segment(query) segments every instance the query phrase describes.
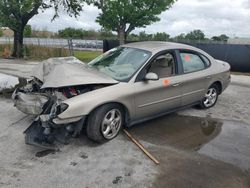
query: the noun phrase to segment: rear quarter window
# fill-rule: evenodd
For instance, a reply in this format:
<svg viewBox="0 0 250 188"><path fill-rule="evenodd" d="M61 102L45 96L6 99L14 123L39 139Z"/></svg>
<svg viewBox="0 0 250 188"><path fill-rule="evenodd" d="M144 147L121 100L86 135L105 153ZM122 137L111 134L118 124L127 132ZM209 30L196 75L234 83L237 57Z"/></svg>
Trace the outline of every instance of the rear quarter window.
<svg viewBox="0 0 250 188"><path fill-rule="evenodd" d="M188 73L201 70L206 68L206 66L203 61L200 57L199 55L191 53L183 52L180 53L180 54L183 65L183 67L184 73Z"/></svg>
<svg viewBox="0 0 250 188"><path fill-rule="evenodd" d="M201 54L201 56L207 68L208 66L209 68L210 64L211 64L209 59L205 56Z"/></svg>

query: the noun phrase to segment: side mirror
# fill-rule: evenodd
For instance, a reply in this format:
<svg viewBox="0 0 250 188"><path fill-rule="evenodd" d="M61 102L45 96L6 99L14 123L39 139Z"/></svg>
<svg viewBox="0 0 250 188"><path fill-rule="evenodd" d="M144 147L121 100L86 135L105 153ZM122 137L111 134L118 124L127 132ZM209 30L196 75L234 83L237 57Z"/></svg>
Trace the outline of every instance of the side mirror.
<svg viewBox="0 0 250 188"><path fill-rule="evenodd" d="M147 73L144 79L144 80L148 81L151 80L155 81L160 79L159 78L157 74L152 72L148 72L150 73Z"/></svg>

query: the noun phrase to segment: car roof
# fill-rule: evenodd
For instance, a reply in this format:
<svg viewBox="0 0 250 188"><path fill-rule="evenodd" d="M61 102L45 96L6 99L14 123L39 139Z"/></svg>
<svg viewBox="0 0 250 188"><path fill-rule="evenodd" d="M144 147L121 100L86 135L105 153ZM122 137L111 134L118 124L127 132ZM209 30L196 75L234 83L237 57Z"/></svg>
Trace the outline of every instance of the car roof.
<svg viewBox="0 0 250 188"><path fill-rule="evenodd" d="M151 41L147 41L143 42L139 42L129 43L121 46L126 47L136 48L152 52L153 54L163 50L174 49L186 49L193 50L201 52L201 50L192 46L184 44L178 43L169 42Z"/></svg>

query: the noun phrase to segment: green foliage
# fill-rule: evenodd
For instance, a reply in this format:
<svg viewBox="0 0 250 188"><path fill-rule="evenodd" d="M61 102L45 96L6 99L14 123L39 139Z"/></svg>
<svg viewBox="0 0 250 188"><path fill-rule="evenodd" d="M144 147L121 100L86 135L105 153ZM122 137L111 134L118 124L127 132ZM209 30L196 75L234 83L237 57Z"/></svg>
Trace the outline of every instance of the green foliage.
<svg viewBox="0 0 250 188"><path fill-rule="evenodd" d="M4 26L11 28L12 30L16 30L18 29L20 25L26 25L29 20L35 15L38 14L38 10L44 10L48 8L52 8L53 7L55 11L54 18L58 16L58 11L60 6L61 7L71 15L75 16L79 15L79 12L82 11L83 0L24 0L20 1L14 0L1 0L0 3L0 22ZM19 21L22 20L22 22Z"/></svg>
<svg viewBox="0 0 250 188"><path fill-rule="evenodd" d="M130 32L139 27L145 27L155 22L160 20L159 15L164 11L170 8L176 0L130 0L104 0L106 1L100 0L88 0L88 3L92 3L103 11L98 16L96 21L102 26L107 29L117 32L120 42L125 42L121 40L126 38Z"/></svg>
<svg viewBox="0 0 250 188"><path fill-rule="evenodd" d="M194 30L192 31L187 34L186 33L185 39L190 40L205 40L205 34L200 30Z"/></svg>
<svg viewBox="0 0 250 188"><path fill-rule="evenodd" d="M185 36L186 37L184 33L181 33L181 34L174 37L174 40L185 40Z"/></svg>
<svg viewBox="0 0 250 188"><path fill-rule="evenodd" d="M3 31L0 27L0 37L4 36L3 35Z"/></svg>
<svg viewBox="0 0 250 188"><path fill-rule="evenodd" d="M116 36L110 31L102 29L99 31L91 30L87 30L72 28L66 28L62 30L59 30L58 32L58 36L62 38L72 38L89 39L114 39Z"/></svg>
<svg viewBox="0 0 250 188"><path fill-rule="evenodd" d="M100 39L115 39L117 36L110 31L110 30L103 28L99 31L100 33Z"/></svg>
<svg viewBox="0 0 250 188"><path fill-rule="evenodd" d="M211 39L214 41L220 41L227 42L229 38L227 35L223 34L219 35L221 36L213 36Z"/></svg>
<svg viewBox="0 0 250 188"><path fill-rule="evenodd" d="M160 33L161 32L158 32L154 35L153 40L158 41L166 41L170 39L170 35L164 32Z"/></svg>
<svg viewBox="0 0 250 188"><path fill-rule="evenodd" d="M66 28L62 30L59 30L58 33L59 37L66 38L83 38L83 32L85 32L81 29L70 28Z"/></svg>
<svg viewBox="0 0 250 188"><path fill-rule="evenodd" d="M134 42L139 41L139 35L132 33L133 34L129 34L127 37L127 40L130 41L136 41Z"/></svg>
<svg viewBox="0 0 250 188"><path fill-rule="evenodd" d="M55 12L53 19L58 16L59 7L62 7L66 11L67 11L69 15L77 16L82 9L83 0L0 0L0 22L2 26L8 27L14 31L14 35L15 39L13 56L18 57L22 57L23 37L24 28L30 19L37 14L39 10L44 10L50 8L54 8Z"/></svg>
<svg viewBox="0 0 250 188"><path fill-rule="evenodd" d="M153 40L153 35L152 34L148 34L144 31L142 32L140 32L139 35L139 40L142 41L148 41Z"/></svg>
<svg viewBox="0 0 250 188"><path fill-rule="evenodd" d="M32 29L30 25L26 25L24 29L24 35L23 33L24 37L31 37L32 33Z"/></svg>
<svg viewBox="0 0 250 188"><path fill-rule="evenodd" d="M98 31L92 30L87 30L72 28L66 28L62 30L59 30L58 33L58 37L65 38L72 38L77 39L75 38L84 39L97 39L101 40L106 39L116 39L117 36L110 31L105 29L102 29ZM158 32L155 34L147 34L144 30L142 33L141 31L138 35L133 33L128 35L127 38L128 41L147 41L151 40L160 41L166 41L170 39L170 35L164 32Z"/></svg>
<svg viewBox="0 0 250 188"><path fill-rule="evenodd" d="M158 32L155 34L148 34L144 31L142 32L140 32L139 35L135 34L129 34L127 38L128 41L148 41L152 40L157 41L169 41L170 39L170 35L164 32L160 33L162 32Z"/></svg>

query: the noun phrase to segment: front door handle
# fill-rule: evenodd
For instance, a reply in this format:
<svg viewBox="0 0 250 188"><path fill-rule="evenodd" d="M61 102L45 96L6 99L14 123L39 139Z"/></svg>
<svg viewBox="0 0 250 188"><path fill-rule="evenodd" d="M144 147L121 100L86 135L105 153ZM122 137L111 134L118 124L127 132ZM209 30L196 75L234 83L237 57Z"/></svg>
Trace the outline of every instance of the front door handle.
<svg viewBox="0 0 250 188"><path fill-rule="evenodd" d="M212 78L210 77L212 76L208 76L204 78L209 79Z"/></svg>
<svg viewBox="0 0 250 188"><path fill-rule="evenodd" d="M177 83L172 85L173 87L177 87L180 86L181 83Z"/></svg>

